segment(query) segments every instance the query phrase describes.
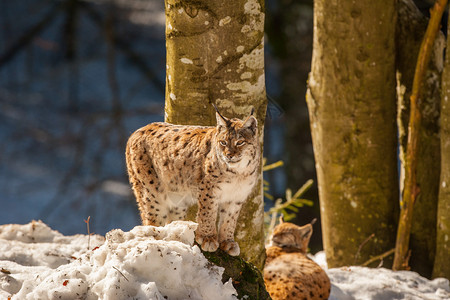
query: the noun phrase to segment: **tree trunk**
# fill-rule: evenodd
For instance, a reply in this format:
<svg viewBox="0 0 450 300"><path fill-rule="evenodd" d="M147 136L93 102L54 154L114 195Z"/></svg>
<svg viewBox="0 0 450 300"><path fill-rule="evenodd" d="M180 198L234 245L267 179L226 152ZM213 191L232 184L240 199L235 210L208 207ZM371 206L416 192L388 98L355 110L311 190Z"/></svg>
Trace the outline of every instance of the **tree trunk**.
<svg viewBox="0 0 450 300"><path fill-rule="evenodd" d="M318 178L324 245L329 266L334 267L362 263L374 256L394 248L398 214L397 135L395 120L396 112L395 85L395 38L396 8L395 1L334 1L316 0L314 6L314 35L312 69L308 82L309 88L307 97ZM384 265L390 265L392 259L386 259Z"/></svg>
<svg viewBox="0 0 450 300"><path fill-rule="evenodd" d="M216 265L225 268L222 280L225 284L231 277L233 285L238 293L238 299L245 299L270 300L270 296L266 289L262 273L253 265L245 261L239 257L234 257L229 255L220 249L214 253L202 251L207 259Z"/></svg>
<svg viewBox="0 0 450 300"><path fill-rule="evenodd" d="M263 133L263 124L266 111L266 98L265 94L263 38L264 34L264 0L223 0L217 1L165 0L166 16L166 40L167 54L165 119L168 123L181 124L215 125L214 111L211 102L215 102L224 116L242 118L248 116L253 106L255 108L262 145ZM264 247L262 181L261 179L252 194L242 208L236 231L236 239L241 248L241 256L261 269L263 265L265 252Z"/></svg>
<svg viewBox="0 0 450 300"><path fill-rule="evenodd" d="M410 265L411 269L426 277L431 277L435 250L437 199L438 199L440 168L439 115L440 111L440 80L443 66L442 57L445 41L443 34L439 34L435 42L431 62L427 71L421 108L422 121L419 136L419 155L417 165L417 183L420 188L420 192L414 205L413 220L409 246L411 250ZM401 191L403 190L403 184L407 137L408 135L409 105L418 53L426 30L428 21L417 8L412 0L400 0L398 10L397 35L397 67L398 121L400 145L401 175L400 181Z"/></svg>
<svg viewBox="0 0 450 300"><path fill-rule="evenodd" d="M447 38L447 52L442 79L441 124L440 134L441 142L441 173L439 191L437 219L436 250L433 273L433 277L445 277L450 279L450 266L449 262L450 244L450 100L450 59L449 53L450 42ZM450 34L450 26L448 31Z"/></svg>

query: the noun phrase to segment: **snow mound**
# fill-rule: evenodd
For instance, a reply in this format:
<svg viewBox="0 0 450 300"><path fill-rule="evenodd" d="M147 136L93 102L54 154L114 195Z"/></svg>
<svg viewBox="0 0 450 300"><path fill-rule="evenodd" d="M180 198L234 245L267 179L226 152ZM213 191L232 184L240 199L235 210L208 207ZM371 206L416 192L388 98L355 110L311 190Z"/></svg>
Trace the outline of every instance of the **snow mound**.
<svg viewBox="0 0 450 300"><path fill-rule="evenodd" d="M128 232L117 229L107 232L105 243L100 236L91 236L91 250L87 250L87 236L63 236L41 222L35 222L25 225L8 225L0 226L0 266L3 270L0 274L0 298L25 299L161 299L236 299L237 294L231 282L221 283L223 269L208 262L194 242L194 234L197 224L192 222L177 221L164 227L138 226ZM49 249L66 258L66 261L56 258ZM16 249L4 252L9 247Z"/></svg>
<svg viewBox="0 0 450 300"><path fill-rule="evenodd" d="M101 235L91 235L90 238L86 235L65 236L57 231L53 230L41 221L33 221L28 224L22 225L14 224L4 225L0 226L0 261L10 261L25 266L45 266L54 269L61 265L69 263L89 251L88 246L92 249L103 244L105 240Z"/></svg>
<svg viewBox="0 0 450 300"><path fill-rule="evenodd" d="M181 221L173 222L165 227L137 226L128 232L117 229L108 232L105 238L98 235L83 235L65 236L53 230L39 220L23 225L12 224L0 226L0 299L89 299L157 299L191 299L220 300L237 299L237 294L230 280L224 284L221 280L224 269L211 264L204 256L194 242L196 223ZM401 299L415 300L424 299L437 300L450 299L450 291L449 280L442 278L427 280L415 272L403 271L396 272L382 268L377 269L358 267L327 269L325 255L321 252L312 257L326 270L332 284L330 300Z"/></svg>
<svg viewBox="0 0 450 300"><path fill-rule="evenodd" d="M430 300L435 299L441 300L446 299L450 299L450 293L449 280L442 278L431 280L422 277L417 273L409 271L394 271L383 268L376 268L378 269L351 266L351 267L330 269L326 270L332 284L330 300L375 299L381 300L388 299L401 299L416 300L426 299Z"/></svg>

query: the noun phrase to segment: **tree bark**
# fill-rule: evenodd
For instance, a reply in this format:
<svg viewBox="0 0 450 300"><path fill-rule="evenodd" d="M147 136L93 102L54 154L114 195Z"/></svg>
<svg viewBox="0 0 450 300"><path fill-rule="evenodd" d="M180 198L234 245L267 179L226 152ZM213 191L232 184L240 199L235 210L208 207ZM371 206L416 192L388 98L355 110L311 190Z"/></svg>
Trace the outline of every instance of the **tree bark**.
<svg viewBox="0 0 450 300"><path fill-rule="evenodd" d="M247 299L270 300L270 296L266 289L263 276L260 270L259 270L253 265L245 261L239 257L232 257L220 249L214 253L201 251L207 259L216 265L225 268L222 280L225 284L231 277L233 285L238 293L238 299Z"/></svg>
<svg viewBox="0 0 450 300"><path fill-rule="evenodd" d="M409 246L411 250L410 265L411 269L426 277L431 277L435 251L436 223L437 202L439 187L440 165L439 119L440 109L440 82L443 65L442 57L445 41L444 34L440 33L435 41L432 57L424 81L422 102L420 108L422 119L418 137L419 153L417 164L417 184L420 188L420 193L416 199L414 206L413 220ZM417 8L412 0L400 0L398 10L397 35L397 82L399 143L400 145L399 152L401 162L400 177L401 193L403 190L403 186L406 148L408 129L410 99L418 53L426 30L428 21Z"/></svg>
<svg viewBox="0 0 450 300"><path fill-rule="evenodd" d="M450 266L449 262L450 244L450 100L450 59L449 52L450 42L447 38L447 52L442 79L441 124L440 132L441 144L441 168L437 218L436 251L433 273L433 277L445 277L450 279ZM450 34L450 26L448 31Z"/></svg>
<svg viewBox="0 0 450 300"><path fill-rule="evenodd" d="M264 53L263 49L264 23L264 0L223 0L217 1L195 0L165 0L166 16L166 41L167 53L165 118L168 123L181 124L215 125L214 111L210 103L215 102L224 116L242 118L248 116L254 106L258 122L262 146L264 117L266 112L266 101L264 75ZM262 180L260 180L252 195L242 208L236 231L236 239L241 248L241 257L262 268L265 255L263 225L263 213Z"/></svg>
<svg viewBox="0 0 450 300"><path fill-rule="evenodd" d="M312 68L308 82L309 87L307 96L318 180L324 244L329 266L334 267L362 263L375 256L394 248L398 205L397 147L395 83L395 38L396 8L395 1L334 1L316 0L314 6L314 35ZM385 266L392 262L389 257L385 262ZM367 240L373 233L375 238Z"/></svg>

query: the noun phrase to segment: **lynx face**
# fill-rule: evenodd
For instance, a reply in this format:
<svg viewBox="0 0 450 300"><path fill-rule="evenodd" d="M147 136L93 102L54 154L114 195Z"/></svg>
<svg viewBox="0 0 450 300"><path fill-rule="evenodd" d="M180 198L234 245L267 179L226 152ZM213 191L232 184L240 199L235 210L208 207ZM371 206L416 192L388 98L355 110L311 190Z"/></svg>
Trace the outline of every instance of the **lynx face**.
<svg viewBox="0 0 450 300"><path fill-rule="evenodd" d="M306 254L308 245L313 231L311 223L301 227L291 223L282 223L275 228L272 237L272 245L277 246L283 248L287 247L292 248L296 248L302 253Z"/></svg>
<svg viewBox="0 0 450 300"><path fill-rule="evenodd" d="M216 113L218 131L216 137L216 150L217 156L223 160L229 168L245 167L254 156L258 146L257 133L257 120L252 115L243 121L238 119L233 119L231 120L227 119L218 113Z"/></svg>

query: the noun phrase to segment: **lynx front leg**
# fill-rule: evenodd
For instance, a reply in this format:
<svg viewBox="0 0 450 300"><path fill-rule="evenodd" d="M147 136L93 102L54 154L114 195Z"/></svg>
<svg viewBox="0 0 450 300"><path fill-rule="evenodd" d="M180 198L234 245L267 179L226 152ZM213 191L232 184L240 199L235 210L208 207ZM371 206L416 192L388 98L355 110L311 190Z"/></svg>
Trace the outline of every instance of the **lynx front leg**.
<svg viewBox="0 0 450 300"><path fill-rule="evenodd" d="M234 239L234 235L237 221L240 211L243 202L234 203L236 202L227 202L221 205L220 211L219 236L220 248L232 256L238 256L240 253L240 248L238 244Z"/></svg>
<svg viewBox="0 0 450 300"><path fill-rule="evenodd" d="M218 206L218 201L213 197L212 190L205 188L204 189L200 189L199 196L197 218L198 227L196 231L196 240L201 246L202 250L210 252L214 252L218 249L219 245L216 227L216 223Z"/></svg>

